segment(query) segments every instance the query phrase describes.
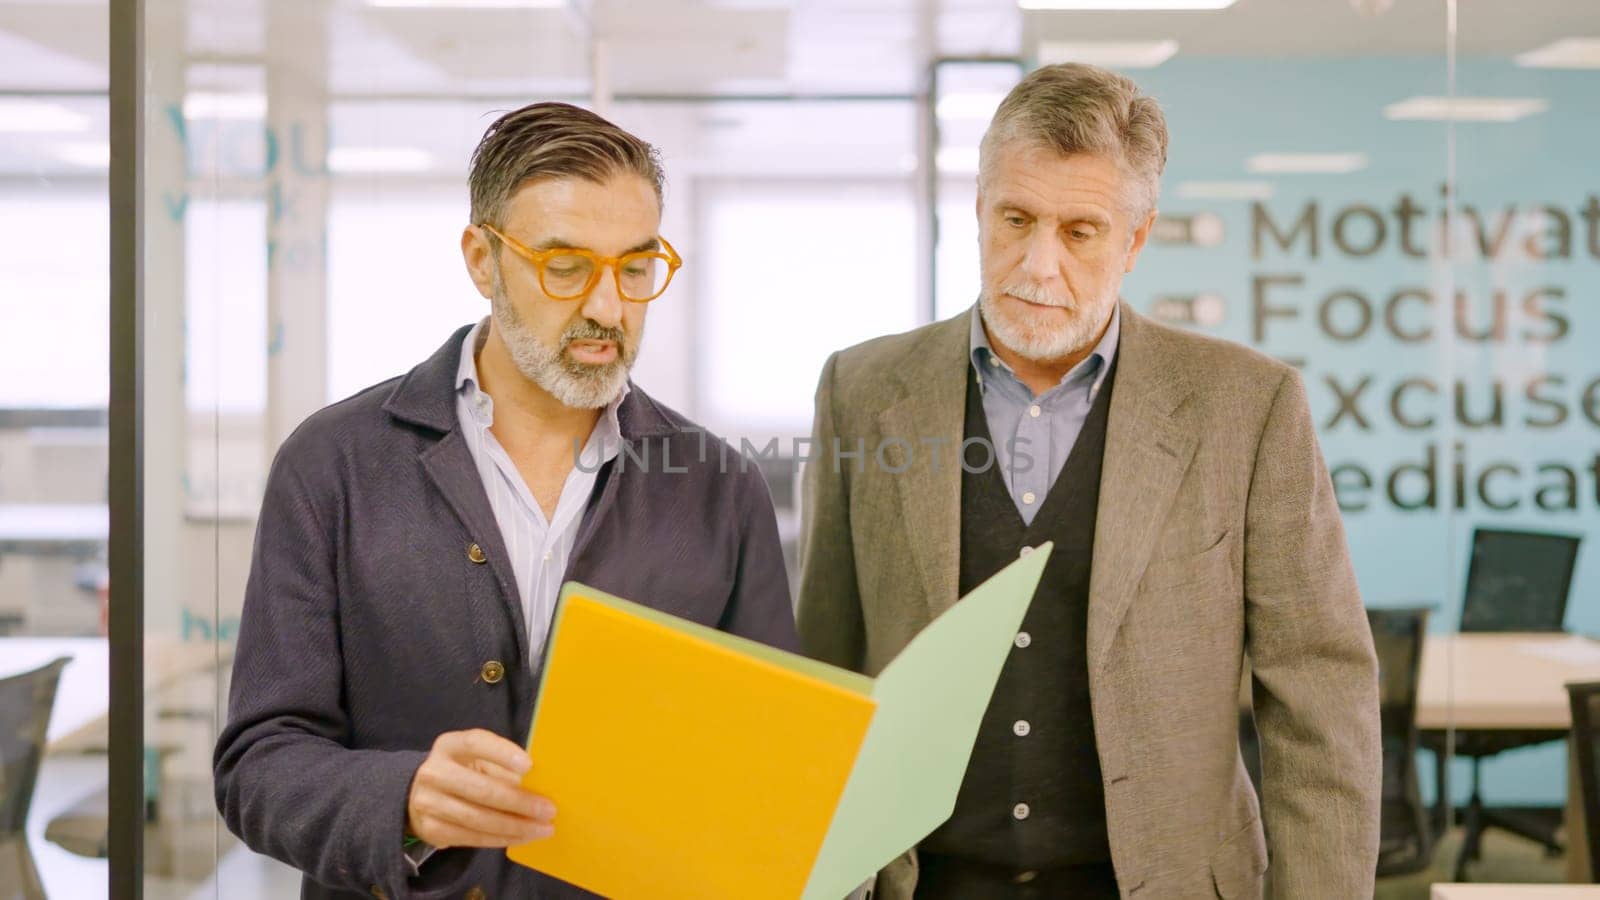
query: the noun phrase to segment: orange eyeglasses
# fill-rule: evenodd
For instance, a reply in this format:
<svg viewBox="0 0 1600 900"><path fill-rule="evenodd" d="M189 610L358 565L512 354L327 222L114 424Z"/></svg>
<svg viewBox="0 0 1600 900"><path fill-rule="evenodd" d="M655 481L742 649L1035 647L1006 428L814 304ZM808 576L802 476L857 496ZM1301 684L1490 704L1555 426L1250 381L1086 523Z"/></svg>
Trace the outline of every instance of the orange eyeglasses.
<svg viewBox="0 0 1600 900"><path fill-rule="evenodd" d="M649 302L662 294L683 262L682 258L665 238L659 238L663 251L646 251L629 253L618 257L603 256L586 249L558 247L538 252L507 236L494 227L485 223L479 226L495 236L509 248L534 266L542 289L546 295L555 300L576 300L587 296L598 283L602 269L608 266L612 269L619 295L625 300L637 303Z"/></svg>

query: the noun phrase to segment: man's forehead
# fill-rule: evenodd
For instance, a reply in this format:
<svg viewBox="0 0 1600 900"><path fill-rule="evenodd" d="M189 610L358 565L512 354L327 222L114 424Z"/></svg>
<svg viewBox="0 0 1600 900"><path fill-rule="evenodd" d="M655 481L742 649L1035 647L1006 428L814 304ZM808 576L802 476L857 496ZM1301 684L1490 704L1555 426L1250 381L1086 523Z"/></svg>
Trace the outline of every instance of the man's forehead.
<svg viewBox="0 0 1600 900"><path fill-rule="evenodd" d="M1028 148L1000 154L988 178L980 186L980 194L988 205L1013 206L1038 214L1044 213L1102 218L1119 206L1128 188L1128 181L1118 165L1105 157L1091 154L1076 154L1069 156L1039 148Z"/></svg>
<svg viewBox="0 0 1600 900"><path fill-rule="evenodd" d="M572 241L568 245L612 252L641 245L656 237L660 223L660 211L651 188L639 177L637 186L612 182L601 184L574 178L560 178L527 183L515 193L506 211L505 224L529 241L544 243L556 236Z"/></svg>

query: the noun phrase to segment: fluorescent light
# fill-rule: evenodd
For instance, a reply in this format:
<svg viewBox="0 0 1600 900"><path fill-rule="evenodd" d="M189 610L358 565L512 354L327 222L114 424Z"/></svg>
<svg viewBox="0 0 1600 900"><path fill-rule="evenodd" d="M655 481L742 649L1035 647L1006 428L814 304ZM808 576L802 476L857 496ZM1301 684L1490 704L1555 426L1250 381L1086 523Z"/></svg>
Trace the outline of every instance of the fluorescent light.
<svg viewBox="0 0 1600 900"><path fill-rule="evenodd" d="M1179 183L1174 190L1177 196L1184 199L1209 200L1268 200L1273 194L1274 190L1272 183L1261 181L1217 181L1211 182L1189 181Z"/></svg>
<svg viewBox="0 0 1600 900"><path fill-rule="evenodd" d="M329 150L327 162L331 171L346 174L397 173L426 171L432 166L433 160L430 154L423 150L414 148L372 147L342 147Z"/></svg>
<svg viewBox="0 0 1600 900"><path fill-rule="evenodd" d="M1516 64L1523 67L1542 68L1583 69L1600 68L1600 38L1565 38L1539 48L1514 56Z"/></svg>
<svg viewBox="0 0 1600 900"><path fill-rule="evenodd" d="M1047 65L1068 62L1080 62L1110 68L1153 68L1172 58L1178 52L1179 46L1176 40L1134 42L1096 41L1079 42L1059 41L1041 41L1037 53L1039 65Z"/></svg>
<svg viewBox="0 0 1600 900"><path fill-rule="evenodd" d="M936 156L936 169L941 172L961 174L977 174L979 167L979 150L975 147L946 147L939 150Z"/></svg>
<svg viewBox="0 0 1600 900"><path fill-rule="evenodd" d="M940 98L936 110L937 117L941 119L953 119L990 120L1006 95L1001 92L952 92Z"/></svg>
<svg viewBox="0 0 1600 900"><path fill-rule="evenodd" d="M61 145L56 152L56 156L63 161L87 168L108 169L110 159L110 149L108 144L91 142L75 142Z"/></svg>
<svg viewBox="0 0 1600 900"><path fill-rule="evenodd" d="M89 117L59 104L19 98L0 98L0 133L67 133L87 130L89 126Z"/></svg>
<svg viewBox="0 0 1600 900"><path fill-rule="evenodd" d="M566 6L568 0L366 0L368 6L383 8L481 9L557 9Z"/></svg>
<svg viewBox="0 0 1600 900"><path fill-rule="evenodd" d="M1237 0L1019 0L1019 7L1028 10L1164 11L1218 10L1232 6Z"/></svg>
<svg viewBox="0 0 1600 900"><path fill-rule="evenodd" d="M184 100L184 115L186 119L205 120L257 120L265 118L267 110L267 97L259 93L230 93L197 91L186 94Z"/></svg>
<svg viewBox="0 0 1600 900"><path fill-rule="evenodd" d="M1426 120L1431 121L1450 120L1472 122L1513 122L1548 110L1549 101L1536 98L1449 97L1418 96L1384 107L1384 115L1391 120Z"/></svg>
<svg viewBox="0 0 1600 900"><path fill-rule="evenodd" d="M1346 174L1365 168L1368 163L1367 155L1360 153L1266 153L1253 156L1247 161L1247 170L1253 173L1300 174Z"/></svg>

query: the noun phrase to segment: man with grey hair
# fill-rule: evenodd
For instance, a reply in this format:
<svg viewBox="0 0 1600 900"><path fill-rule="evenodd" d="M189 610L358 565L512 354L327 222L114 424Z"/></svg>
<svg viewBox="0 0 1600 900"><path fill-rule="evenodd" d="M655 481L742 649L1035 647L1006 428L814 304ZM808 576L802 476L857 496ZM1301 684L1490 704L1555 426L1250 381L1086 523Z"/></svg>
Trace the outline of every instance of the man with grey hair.
<svg viewBox="0 0 1600 900"><path fill-rule="evenodd" d="M473 155L470 222L460 238L465 265L492 315L460 329L416 369L311 415L280 448L266 487L235 657L229 716L214 757L217 802L230 828L252 848L305 872L302 897L577 898L593 894L509 862L503 848L549 837L560 825L553 804L520 786L531 763L525 748L560 585L571 580L780 648L798 648L774 511L762 476L727 447L629 382L649 302L662 295L681 260L660 232L663 175L651 146L594 113L565 104L535 103L496 120Z"/></svg>
<svg viewBox="0 0 1600 900"><path fill-rule="evenodd" d="M1168 136L1161 108L1127 78L1086 65L1057 65L1034 70L1002 102L982 143L977 205L982 279L979 303L957 318L836 352L821 374L805 492L799 627L809 654L875 676L935 616L1012 560L1049 540L1055 548L979 731L952 818L876 878L878 900L981 898L1370 898L1376 861L1381 768L1375 653L1300 377L1292 368L1234 344L1162 326L1118 301L1122 276L1132 270L1152 228ZM1262 760L1259 802L1239 750L1240 698L1247 656Z"/></svg>

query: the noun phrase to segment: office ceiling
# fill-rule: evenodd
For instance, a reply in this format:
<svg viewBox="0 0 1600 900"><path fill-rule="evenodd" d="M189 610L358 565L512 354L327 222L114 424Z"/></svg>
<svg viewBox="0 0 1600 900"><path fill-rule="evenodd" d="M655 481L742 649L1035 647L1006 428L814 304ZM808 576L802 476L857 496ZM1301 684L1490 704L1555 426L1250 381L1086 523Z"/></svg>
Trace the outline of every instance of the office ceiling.
<svg viewBox="0 0 1600 900"><path fill-rule="evenodd" d="M679 148L678 168L729 174L801 171L907 172L916 150L914 113L906 99L921 92L929 60L939 56L1033 56L1041 41L1178 41L1178 58L1302 59L1389 56L1442 60L1446 44L1445 0L1396 0L1381 16L1362 15L1349 0L1244 0L1217 12L1118 13L1022 11L1013 0L578 0L568 9L441 9L376 6L369 0L190 0L186 3L147 3L151 93L261 93L267 86L262 63L304 85L325 86L334 100L329 117L335 143L374 147L406 142L439 161L437 173L454 177L493 111L532 97L587 98L595 70L618 99L613 112L624 123L670 135L664 143ZM84 125L70 138L79 162L61 162L61 135L0 134L0 174L49 175L93 171L94 143L105 143L107 6L95 0L0 0L0 98L42 94L81 115ZM1462 57L1507 57L1570 36L1600 37L1600 4L1591 0L1519 0L1515 3L1462 3L1457 46ZM811 98L809 103L772 103L782 97ZM249 126L223 122L219 132Z"/></svg>

